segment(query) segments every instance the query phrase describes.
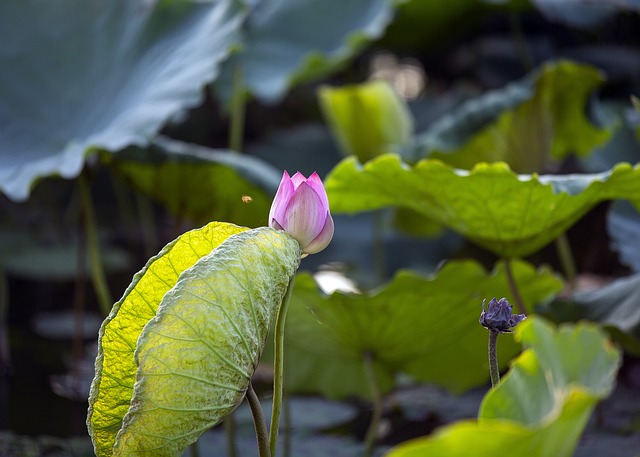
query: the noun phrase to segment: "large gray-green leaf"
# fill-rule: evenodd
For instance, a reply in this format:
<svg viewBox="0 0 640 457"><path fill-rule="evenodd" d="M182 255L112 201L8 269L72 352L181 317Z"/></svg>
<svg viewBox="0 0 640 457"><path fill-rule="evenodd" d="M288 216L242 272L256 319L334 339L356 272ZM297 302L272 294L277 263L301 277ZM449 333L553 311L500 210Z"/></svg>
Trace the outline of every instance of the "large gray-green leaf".
<svg viewBox="0 0 640 457"><path fill-rule="evenodd" d="M273 196L276 192L282 173L261 159L226 150L215 150L204 147L163 138L155 138L148 149L132 147L109 157L111 168L124 177L135 188L151 196L162 204L173 214L181 218L187 218L199 225L211 220L224 220L251 227L267 225L267 217Z"/></svg>
<svg viewBox="0 0 640 457"><path fill-rule="evenodd" d="M532 0L533 5L545 16L550 20L563 23L569 26L584 28L593 28L612 18L618 11L623 10L640 9L640 4L637 4L636 0L628 0L620 2L612 0L601 0L597 2L591 2L579 0Z"/></svg>
<svg viewBox="0 0 640 457"><path fill-rule="evenodd" d="M369 397L363 367L363 357L366 352L373 357L381 391L392 389L395 373L404 372L421 381L436 383L458 393L488 380L488 367L486 354L487 332L478 322L482 300L486 298L511 296L502 264L489 274L476 261L449 262L432 277L426 278L403 270L384 288L362 295L338 293L325 297L320 294L314 281L309 275L298 275L289 311L287 333L287 388L294 391L319 393L336 398L351 396ZM528 304L543 302L561 290L563 284L548 270L537 270L523 262L514 262L514 275ZM507 335L500 342L500 359L503 367L518 349Z"/></svg>
<svg viewBox="0 0 640 457"><path fill-rule="evenodd" d="M283 232L267 228L249 230L229 224L212 223L202 229L188 232L167 246L138 273L122 299L117 303L101 328L95 378L91 389L88 425L98 456L137 455L170 456L178 455L203 432L214 425L239 404L262 351L269 327L299 262L300 248L295 240Z"/></svg>
<svg viewBox="0 0 640 457"><path fill-rule="evenodd" d="M64 0L53 2L37 0L7 0L0 3L0 28L3 38L0 42L0 189L13 200L25 200L34 181L50 174L73 179L80 171L89 148L97 147L112 151L131 144L144 145L167 120L201 100L203 85L217 76L220 62L228 56L230 46L236 42L242 15L236 1L230 0L210 2L124 0Z"/></svg>
<svg viewBox="0 0 640 457"><path fill-rule="evenodd" d="M580 162L585 171L592 172L606 171L621 162L634 163L640 162L640 138L635 131L640 123L640 113L629 107L627 103L600 101L596 99L592 104L592 113L599 124L609 126L612 132L610 140L595 149L590 155L580 158Z"/></svg>
<svg viewBox="0 0 640 457"><path fill-rule="evenodd" d="M377 157L363 166L351 157L343 160L326 179L326 186L333 211L351 213L395 206L411 209L458 232L470 240L504 257L526 256L536 251L560 235L599 202L609 199L628 199L640 209L640 165L621 164L605 173L560 176L516 175L504 163L480 164L470 171L454 169L437 160L425 159L411 167L401 162L397 156L389 154Z"/></svg>
<svg viewBox="0 0 640 457"><path fill-rule="evenodd" d="M411 152L404 153L417 158L431 157L440 159L458 168L471 169L476 163L503 161L520 173L542 172L550 159L560 159L571 153L585 155L609 138L611 132L594 126L585 115L585 106L590 95L603 81L603 75L595 68L567 61L559 61L545 65L522 80L468 101L433 125L425 132L417 136Z"/></svg>
<svg viewBox="0 0 640 457"><path fill-rule="evenodd" d="M612 240L613 248L619 252L621 262L631 267L636 272L640 272L640 214L632 205L627 202L615 202L609 210L607 224L607 230Z"/></svg>
<svg viewBox="0 0 640 457"><path fill-rule="evenodd" d="M571 297L574 302L573 311L577 317L594 321L604 325L611 330L615 337L619 338L625 346L636 354L640 352L640 302L640 275L636 274L632 276L621 278L603 287L594 290L578 291Z"/></svg>
<svg viewBox="0 0 640 457"><path fill-rule="evenodd" d="M353 56L367 42L381 36L393 15L392 0L261 0L246 19L241 51L226 63L217 88L221 98L228 98L236 69L240 70L246 86L255 96L265 101L274 102L281 98L293 82L325 74L332 68Z"/></svg>
<svg viewBox="0 0 640 457"><path fill-rule="evenodd" d="M481 407L478 421L461 421L441 429L434 435L402 444L391 451L388 457L461 457L470 455L470 448L474 457L490 457L506 452L514 456L547 457L568 457L572 455L581 434L597 402L607 396L612 390L620 360L619 351L608 342L600 330L591 324L580 324L574 327L555 328L534 316L516 327L516 336L528 349L522 353L499 385L487 394Z"/></svg>

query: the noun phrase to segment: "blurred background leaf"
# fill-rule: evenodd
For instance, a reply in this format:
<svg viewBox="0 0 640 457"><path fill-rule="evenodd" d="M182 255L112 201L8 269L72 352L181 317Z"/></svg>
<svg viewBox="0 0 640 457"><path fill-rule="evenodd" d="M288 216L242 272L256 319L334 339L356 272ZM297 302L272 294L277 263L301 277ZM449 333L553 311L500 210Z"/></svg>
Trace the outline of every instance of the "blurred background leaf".
<svg viewBox="0 0 640 457"><path fill-rule="evenodd" d="M220 79L216 84L216 92L221 99L228 100L233 86L234 73L238 70L247 90L259 99L269 103L274 103L281 99L293 84L327 75L332 70L345 63L364 47L367 42L380 37L393 17L392 0L346 0L330 6L323 0L265 0L257 3L250 12L243 26L242 45L237 54L226 62Z"/></svg>
<svg viewBox="0 0 640 457"><path fill-rule="evenodd" d="M532 0L533 5L551 21L555 21L562 22L568 25L583 28L589 28L598 25L612 17L621 7L625 6L632 7L631 2L619 2L607 0L596 2L592 2L581 0Z"/></svg>
<svg viewBox="0 0 640 457"><path fill-rule="evenodd" d="M457 393L485 383L488 378L486 351L487 332L478 322L483 299L511 296L502 265L489 274L474 261L448 262L431 277L426 278L407 271L400 271L390 283L367 294L348 294L337 292L325 298L320 294L312 276L299 274L291 303L287 331L287 386L292 392L321 393L331 398L344 398L348 396L369 396L363 374L363 358L365 353L371 354L382 391L387 392L394 387L394 377L401 372L409 374L417 381L435 383ZM562 282L545 268L537 271L529 264L516 261L513 274L522 287L521 292L526 301L533 304L548 300L561 290ZM518 349L507 336L501 342L501 361L503 367Z"/></svg>
<svg viewBox="0 0 640 457"><path fill-rule="evenodd" d="M619 254L621 262L629 267L636 273L640 272L640 215L636 209L628 202L621 201L614 203L611 207L608 215L607 226L608 232L612 240L613 247Z"/></svg>
<svg viewBox="0 0 640 457"><path fill-rule="evenodd" d="M504 163L489 164L481 163L470 172L455 170L437 160L424 159L411 168L402 163L397 156L389 154L375 158L362 166L352 158L344 159L327 178L326 185L333 211L351 213L395 206L409 208L453 229L475 243L507 258L528 255L543 247L565 231L590 209L604 199L627 199L640 206L640 168L622 164L605 173L564 176L515 175Z"/></svg>
<svg viewBox="0 0 640 457"><path fill-rule="evenodd" d="M451 457L468 455L469 443L474 443L474 455L480 457L491 456L506 449L515 455L529 455L533 457L570 457L574 451L580 436L595 405L612 391L620 361L620 352L611 346L597 327L587 324L556 329L538 318L531 318L516 327L516 337L527 349L517 358L509 372L498 386L486 395L480 410L478 422L462 421L441 429L430 438L419 439L394 448L388 455L392 457L444 456Z"/></svg>
<svg viewBox="0 0 640 457"><path fill-rule="evenodd" d="M637 305L640 298L640 275L634 274L613 280L600 287L593 287L579 290L567 297L563 297L540 307L538 311L558 322L576 322L580 320L588 320L603 326L618 343L628 352L635 355L640 355L640 311Z"/></svg>
<svg viewBox="0 0 640 457"><path fill-rule="evenodd" d="M217 150L160 137L156 137L148 148L130 147L106 159L114 174L121 176L134 188L150 196L180 220L186 219L196 225L202 225L212 220L233 221L240 225L253 227L267 225L267 214L281 178L281 171L262 160L227 150Z"/></svg>
<svg viewBox="0 0 640 457"><path fill-rule="evenodd" d="M230 47L237 41L241 14L234 1L222 0L213 3L162 1L154 4L140 0L111 2L72 0L54 4L35 0L24 1L12 0L0 4L0 28L7 37L0 47L0 58L3 70L0 75L0 190L13 200L26 201L34 181L44 176L57 175L71 179L78 175L91 148L98 147L112 152L132 144L144 145L165 123L201 100L203 85L217 76L220 62L228 56Z"/></svg>
<svg viewBox="0 0 640 457"><path fill-rule="evenodd" d="M372 81L363 84L338 87L323 86L319 89L318 96L325 120L330 127L344 155L355 155L362 162L389 151L408 142L413 134L413 119L405 103L388 83L381 81Z"/></svg>
<svg viewBox="0 0 640 457"><path fill-rule="evenodd" d="M476 163L503 161L509 164L512 169L520 173L542 172L558 161L572 154L584 156L609 139L610 132L594 125L586 116L586 105L591 94L603 82L603 75L595 68L567 61L558 61L546 64L520 81L468 101L433 125L425 132L418 134L407 155L415 159L427 157L438 158L458 168L471 169Z"/></svg>

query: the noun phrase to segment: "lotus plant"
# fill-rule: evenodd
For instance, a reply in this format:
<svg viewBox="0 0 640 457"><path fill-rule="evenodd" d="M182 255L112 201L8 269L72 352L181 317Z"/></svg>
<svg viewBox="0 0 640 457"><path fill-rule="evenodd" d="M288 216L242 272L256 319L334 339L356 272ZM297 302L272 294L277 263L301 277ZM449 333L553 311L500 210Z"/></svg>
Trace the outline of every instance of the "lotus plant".
<svg viewBox="0 0 640 457"><path fill-rule="evenodd" d="M330 213L327 195L322 182L316 172L306 178L299 171L291 177L285 170L282 179L270 210L269 219L269 226L287 232L300 243L304 255L317 253L325 249L332 239L334 231L334 224Z"/></svg>
<svg viewBox="0 0 640 457"><path fill-rule="evenodd" d="M326 248L332 239L334 231L334 226L329 207L328 198L322 182L315 171L307 178L298 171L291 178L285 170L271 207L269 215L269 227L284 231L293 237L301 245L302 257L319 252ZM261 452L260 455L275 455L283 393L284 327L288 305L295 277L292 277L288 287L287 293L279 309L274 332L274 388L269 443L269 452Z"/></svg>
<svg viewBox="0 0 640 457"><path fill-rule="evenodd" d="M489 360L490 376L492 387L495 387L500 382L499 368L497 358L497 338L500 333L512 333L511 329L527 318L525 314L512 314L513 306L504 298L498 300L492 298L489 303L485 311L485 300L483 300L481 315L479 321L482 326L489 330L489 341L488 346Z"/></svg>

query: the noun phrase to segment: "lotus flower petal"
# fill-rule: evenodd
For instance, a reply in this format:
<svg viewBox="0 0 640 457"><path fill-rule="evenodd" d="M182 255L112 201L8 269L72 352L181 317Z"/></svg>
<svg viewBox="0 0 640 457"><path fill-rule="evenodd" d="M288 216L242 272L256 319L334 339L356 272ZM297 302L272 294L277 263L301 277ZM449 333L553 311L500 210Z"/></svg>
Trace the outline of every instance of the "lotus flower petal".
<svg viewBox="0 0 640 457"><path fill-rule="evenodd" d="M299 242L305 255L318 252L324 249L332 239L334 231L333 221L330 214L328 198L322 182L315 171L308 179L298 171L291 178L285 170L279 187L271 207L269 217L269 226L287 232Z"/></svg>
<svg viewBox="0 0 640 457"><path fill-rule="evenodd" d="M298 172L297 171L291 179L292 183L293 183L294 189L297 189L301 183L306 182L307 180L302 173Z"/></svg>
<svg viewBox="0 0 640 457"><path fill-rule="evenodd" d="M482 312L480 318L480 324L489 330L501 333L511 333L511 329L527 317L523 314L516 314L512 315L512 306L504 297L498 301L496 298L492 298L489 303L486 312L485 309L485 300L482 304Z"/></svg>
<svg viewBox="0 0 640 457"><path fill-rule="evenodd" d="M327 195L323 183L315 171L306 181L308 185L310 185L321 199L324 207L325 207L327 212L329 211L329 204Z"/></svg>
<svg viewBox="0 0 640 457"><path fill-rule="evenodd" d="M295 191L289 202L285 211L285 219L282 224L286 231L296 238L304 248L321 232L324 226L327 214L323 206L321 198L315 192L312 187L303 181Z"/></svg>
<svg viewBox="0 0 640 457"><path fill-rule="evenodd" d="M284 220L284 212L295 189L294 185L286 170L284 171L282 179L275 196L269 214L269 224L273 227L271 224L274 219L281 225Z"/></svg>
<svg viewBox="0 0 640 457"><path fill-rule="evenodd" d="M327 247L331 240L333 236L334 230L334 224L331 215L327 211L325 223L323 228L319 235L314 239L303 249L306 254L314 254L321 251Z"/></svg>

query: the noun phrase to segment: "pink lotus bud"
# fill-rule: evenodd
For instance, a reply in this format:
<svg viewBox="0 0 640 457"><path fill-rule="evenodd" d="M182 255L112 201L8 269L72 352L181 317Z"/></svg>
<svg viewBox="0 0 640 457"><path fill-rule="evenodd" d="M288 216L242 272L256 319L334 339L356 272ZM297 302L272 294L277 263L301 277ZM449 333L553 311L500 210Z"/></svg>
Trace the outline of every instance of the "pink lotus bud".
<svg viewBox="0 0 640 457"><path fill-rule="evenodd" d="M333 221L330 213L327 195L322 182L315 171L308 179L298 171L292 178L285 171L270 210L269 223L270 227L286 231L300 243L304 254L312 254L322 251L331 241L334 231Z"/></svg>

